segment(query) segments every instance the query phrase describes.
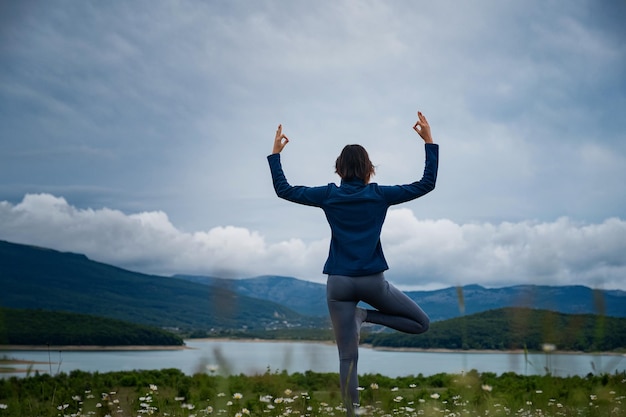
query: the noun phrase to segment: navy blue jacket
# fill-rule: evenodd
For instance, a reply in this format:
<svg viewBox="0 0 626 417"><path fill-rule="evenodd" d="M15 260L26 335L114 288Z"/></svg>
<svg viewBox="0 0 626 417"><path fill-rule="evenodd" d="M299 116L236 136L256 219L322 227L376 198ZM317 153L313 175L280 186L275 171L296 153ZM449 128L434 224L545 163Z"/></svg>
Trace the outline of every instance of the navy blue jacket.
<svg viewBox="0 0 626 417"><path fill-rule="evenodd" d="M324 274L354 276L370 275L389 269L383 253L380 238L381 231L388 207L409 201L424 195L435 188L438 165L438 144L425 144L426 158L424 171L421 180L405 185L385 186L374 183L365 184L362 180L342 180L339 187L333 183L319 187L291 186L288 182L281 167L280 154L268 155L268 160L276 194L281 198L297 203L322 208L325 214L331 229L331 240L329 254L323 270Z"/></svg>

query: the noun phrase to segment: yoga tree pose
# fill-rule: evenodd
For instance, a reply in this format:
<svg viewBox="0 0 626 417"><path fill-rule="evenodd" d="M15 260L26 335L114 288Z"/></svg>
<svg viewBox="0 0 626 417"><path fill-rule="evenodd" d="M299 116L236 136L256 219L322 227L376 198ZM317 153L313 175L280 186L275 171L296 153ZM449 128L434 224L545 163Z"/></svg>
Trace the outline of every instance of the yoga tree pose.
<svg viewBox="0 0 626 417"><path fill-rule="evenodd" d="M348 416L353 416L359 403L357 365L360 328L363 322L378 324L403 332L415 334L426 332L429 327L429 317L416 303L386 280L384 274L388 267L381 245L380 235L388 207L421 197L435 188L438 165L438 145L433 143L430 127L425 116L418 111L418 119L413 128L425 142L425 166L421 180L402 185L384 186L369 181L376 171L366 151L361 145L346 145L336 160L335 171L342 179L339 186L333 183L317 187L293 186L289 184L282 169L280 154L290 141L279 125L275 136L272 153L268 157L274 188L278 197L297 203L321 208L325 214L331 230L329 254L322 272L327 275L327 302L339 355L340 385ZM362 300L374 309L364 309L356 305Z"/></svg>

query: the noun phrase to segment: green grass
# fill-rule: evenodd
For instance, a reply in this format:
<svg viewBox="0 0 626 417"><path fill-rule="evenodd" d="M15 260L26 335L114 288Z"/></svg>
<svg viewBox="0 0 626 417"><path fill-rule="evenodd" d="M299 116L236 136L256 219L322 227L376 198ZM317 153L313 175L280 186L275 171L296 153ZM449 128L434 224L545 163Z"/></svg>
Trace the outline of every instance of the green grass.
<svg viewBox="0 0 626 417"><path fill-rule="evenodd" d="M167 416L218 416L241 417L262 415L271 416L344 416L341 405L337 374L312 372L288 374L268 371L263 374L249 376L241 375L222 376L211 372L189 376L174 368L157 371L133 371L102 373L89 373L78 371L52 376L45 374L0 380L0 416L137 416L144 415ZM443 374L394 378L368 374L360 376L362 414L376 416L583 416L626 416L626 373L595 376L559 378L551 376L522 376L510 373L499 375L472 371L464 374Z"/></svg>

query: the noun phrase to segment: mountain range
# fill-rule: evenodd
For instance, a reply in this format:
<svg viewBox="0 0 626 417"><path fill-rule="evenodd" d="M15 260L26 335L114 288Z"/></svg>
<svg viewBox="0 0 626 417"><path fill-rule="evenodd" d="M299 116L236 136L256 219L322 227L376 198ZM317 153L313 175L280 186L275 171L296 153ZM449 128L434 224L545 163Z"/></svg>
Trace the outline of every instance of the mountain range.
<svg viewBox="0 0 626 417"><path fill-rule="evenodd" d="M617 290L596 290L583 286L520 285L500 288L486 288L479 285L469 285L461 287L453 287L430 291L407 291L406 294L420 305L428 314L433 322L506 307L518 307L547 310L568 314L596 314L615 317L626 317L626 292ZM274 302L289 308L301 314L313 316L327 316L325 285L296 279L291 277L265 276L236 280L202 276L175 275L174 278L215 287L228 289L238 294Z"/></svg>
<svg viewBox="0 0 626 417"><path fill-rule="evenodd" d="M188 331L302 328L329 328L325 297L325 285L297 279L292 277L264 276L242 279L225 279L217 277L181 275L170 277L138 273L88 259L85 255L58 251L45 248L0 241L0 306L4 307L64 311L95 315L144 324ZM501 288L486 288L475 285L431 291L408 291L408 295L422 306L435 321L506 307L522 307L547 310L570 314L597 314L616 317L626 317L626 292L617 290L596 290L581 286L548 286L526 285Z"/></svg>
<svg viewBox="0 0 626 417"><path fill-rule="evenodd" d="M10 308L52 310L87 314L184 331L220 329L230 329L237 330L282 328L292 326L319 327L326 324L322 318L305 316L279 304L238 294L225 288L204 285L174 278L134 272L90 260L82 254L66 253L49 249L0 241L0 277L2 284L0 295L0 306Z"/></svg>

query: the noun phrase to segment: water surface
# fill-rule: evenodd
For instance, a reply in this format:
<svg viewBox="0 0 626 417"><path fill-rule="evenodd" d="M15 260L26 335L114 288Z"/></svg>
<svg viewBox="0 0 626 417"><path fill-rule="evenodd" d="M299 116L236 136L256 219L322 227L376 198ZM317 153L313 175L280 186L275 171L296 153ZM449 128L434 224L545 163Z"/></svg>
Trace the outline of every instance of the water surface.
<svg viewBox="0 0 626 417"><path fill-rule="evenodd" d="M75 370L98 372L176 368L189 375L199 372L217 372L225 374L255 374L270 371L304 372L310 370L317 372L338 372L338 356L335 344L309 342L234 341L211 340L186 340L188 349L179 350L131 351L1 351L0 355L16 359L41 362L32 366L31 371L53 374ZM524 375L551 373L556 376L565 376L609 373L626 371L626 359L625 355L540 353L531 354L499 352L467 352L401 351L378 350L360 347L359 374L380 374L391 377L406 376L422 374L427 376L439 373L457 373L474 369L480 372L492 372L498 374L513 372ZM26 375L24 373L0 374L1 377ZM23 370L28 365L19 365Z"/></svg>

